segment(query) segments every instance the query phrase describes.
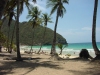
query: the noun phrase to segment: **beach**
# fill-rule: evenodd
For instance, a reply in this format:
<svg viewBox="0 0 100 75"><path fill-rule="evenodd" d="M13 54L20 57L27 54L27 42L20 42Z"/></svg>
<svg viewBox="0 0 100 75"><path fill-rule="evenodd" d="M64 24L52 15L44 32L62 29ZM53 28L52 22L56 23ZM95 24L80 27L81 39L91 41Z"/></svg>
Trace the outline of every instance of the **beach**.
<svg viewBox="0 0 100 75"><path fill-rule="evenodd" d="M63 55L67 55L69 54L72 56L70 57L75 56L77 56L75 57L79 56L80 51L83 49L87 49L89 53L92 57L95 57L95 55L92 45L91 41L90 43L69 43L68 46L65 47L62 52ZM43 45L41 49L41 51L47 52L50 53L51 49L51 45ZM20 46L20 50L23 54L24 51L30 51L31 47L31 46L25 46L27 45L23 46ZM40 48L40 46L33 46L32 45L33 52L37 52ZM60 51L60 50L56 44L56 51L59 55ZM100 51L100 42L98 42L97 45ZM63 47L65 46L64 44ZM65 57L67 56L63 56Z"/></svg>
<svg viewBox="0 0 100 75"><path fill-rule="evenodd" d="M99 72L100 66L97 65L99 64L90 63L90 61L88 60L73 59L74 57L76 58L75 56L71 56L67 59L61 60L51 60L50 57L52 57L48 54L38 54L32 53L34 54L21 53L21 57L25 59L26 60L24 60L21 62L16 62L16 60L12 60L13 57L16 57L16 52L12 52L11 54L6 52L7 51L2 51L0 54L0 75L100 75L100 70ZM10 59L7 59L8 58Z"/></svg>

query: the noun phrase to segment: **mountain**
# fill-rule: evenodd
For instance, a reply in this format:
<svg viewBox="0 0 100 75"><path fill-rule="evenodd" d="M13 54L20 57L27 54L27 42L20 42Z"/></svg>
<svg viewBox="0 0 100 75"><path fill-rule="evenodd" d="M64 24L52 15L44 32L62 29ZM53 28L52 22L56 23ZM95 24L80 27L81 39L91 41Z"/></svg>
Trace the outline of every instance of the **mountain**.
<svg viewBox="0 0 100 75"><path fill-rule="evenodd" d="M32 36L33 38L33 45L40 45L40 44L43 39L44 27L42 26L37 26L33 29L31 24L28 22L23 22L19 24L19 36L20 44L25 45L32 45ZM5 21L2 27L2 31L7 37L8 35L8 30L10 34L10 39L11 41L12 32L14 32L14 44L16 39L15 36L16 29L14 29L15 24L16 24L14 20L12 22L10 26L10 31L8 25L7 24L8 20L5 20ZM47 28L46 31L45 42L42 44L47 45L48 45L52 44L53 36L53 30L52 30L49 28ZM57 32L57 40L55 41L59 42L63 42L61 43L65 44L67 43L66 39L59 34ZM33 33L34 31L34 35L33 37Z"/></svg>

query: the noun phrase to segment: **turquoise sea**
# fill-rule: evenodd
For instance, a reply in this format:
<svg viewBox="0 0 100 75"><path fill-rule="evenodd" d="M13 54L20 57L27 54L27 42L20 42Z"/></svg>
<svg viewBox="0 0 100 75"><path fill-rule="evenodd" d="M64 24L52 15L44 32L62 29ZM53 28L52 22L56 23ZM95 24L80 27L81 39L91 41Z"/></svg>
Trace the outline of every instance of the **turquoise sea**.
<svg viewBox="0 0 100 75"><path fill-rule="evenodd" d="M90 43L69 43L68 46L63 49L63 53L70 52L80 52L80 50L84 48L91 52L94 52L92 45L92 43L88 42ZM42 45L42 50L49 51L51 50L51 45L44 45L43 47ZM21 46L21 50L30 50L31 48L31 46ZM38 51L40 47L41 46L33 46L32 49L33 47L33 51ZM100 51L100 42L97 42L97 45ZM56 51L59 52L60 50L56 45Z"/></svg>

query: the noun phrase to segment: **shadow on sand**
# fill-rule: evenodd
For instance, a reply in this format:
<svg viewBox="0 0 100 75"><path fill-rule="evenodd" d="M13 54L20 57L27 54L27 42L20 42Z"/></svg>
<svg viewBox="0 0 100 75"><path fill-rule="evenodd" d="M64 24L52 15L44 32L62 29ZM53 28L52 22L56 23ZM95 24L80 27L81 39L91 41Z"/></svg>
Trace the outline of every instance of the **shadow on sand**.
<svg viewBox="0 0 100 75"><path fill-rule="evenodd" d="M28 61L27 59L27 61L25 60L21 62L17 62L14 60L10 60L6 61L8 60L5 61L7 62L1 61L1 65L2 64L4 65L0 66L0 75L12 74L12 75L15 73L11 71L14 69L16 69L19 68L17 69L24 68L28 68L29 70L22 75L25 75L39 67L44 67L56 69L63 69L63 68L51 61L44 61L40 62L40 60L39 62L40 58L33 58L33 59Z"/></svg>

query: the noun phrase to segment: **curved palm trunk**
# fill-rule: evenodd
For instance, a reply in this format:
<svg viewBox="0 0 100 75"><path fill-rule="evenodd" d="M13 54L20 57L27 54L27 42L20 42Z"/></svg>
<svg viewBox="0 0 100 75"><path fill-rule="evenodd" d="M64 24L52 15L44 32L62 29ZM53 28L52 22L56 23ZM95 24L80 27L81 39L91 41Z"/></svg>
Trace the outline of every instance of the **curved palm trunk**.
<svg viewBox="0 0 100 75"><path fill-rule="evenodd" d="M9 45L9 39L10 35L9 37L10 33L10 25L8 28L8 34L7 45L8 52L10 52Z"/></svg>
<svg viewBox="0 0 100 75"><path fill-rule="evenodd" d="M42 46L44 42L45 37L46 27L45 28L43 37L43 41L41 43L40 50L39 48L38 55L40 53ZM47 25L46 24L46 26L47 26Z"/></svg>
<svg viewBox="0 0 100 75"><path fill-rule="evenodd" d="M0 21L2 17L2 14L6 5L8 1L9 0L0 0Z"/></svg>
<svg viewBox="0 0 100 75"><path fill-rule="evenodd" d="M98 56L98 54L100 58L100 53L100 52L98 48L97 49L96 40L96 35L95 37L96 33L96 22L97 10L98 4L98 0L95 0L94 9L93 19L92 32L92 43L96 56Z"/></svg>
<svg viewBox="0 0 100 75"><path fill-rule="evenodd" d="M33 52L32 46L33 46L34 39L34 35L35 29L33 29L33 34L32 39L32 43L31 47L30 52Z"/></svg>
<svg viewBox="0 0 100 75"><path fill-rule="evenodd" d="M14 27L12 34L10 47L10 54L12 51L12 47L14 34L15 33L16 21Z"/></svg>
<svg viewBox="0 0 100 75"><path fill-rule="evenodd" d="M17 52L17 57L16 61L22 61L21 55L20 54L19 41L19 0L17 0L17 19L16 32L16 40Z"/></svg>
<svg viewBox="0 0 100 75"><path fill-rule="evenodd" d="M56 54L55 46L56 44L56 32L58 20L58 16L59 17L57 13L56 20L54 31L54 36L52 46L50 55L51 54Z"/></svg>

